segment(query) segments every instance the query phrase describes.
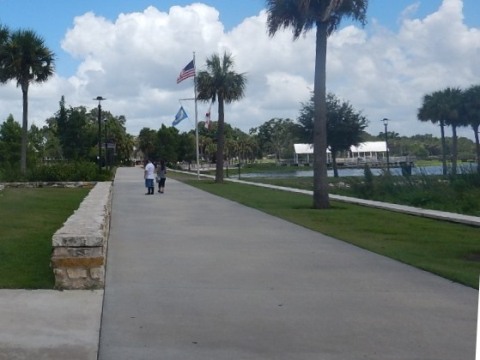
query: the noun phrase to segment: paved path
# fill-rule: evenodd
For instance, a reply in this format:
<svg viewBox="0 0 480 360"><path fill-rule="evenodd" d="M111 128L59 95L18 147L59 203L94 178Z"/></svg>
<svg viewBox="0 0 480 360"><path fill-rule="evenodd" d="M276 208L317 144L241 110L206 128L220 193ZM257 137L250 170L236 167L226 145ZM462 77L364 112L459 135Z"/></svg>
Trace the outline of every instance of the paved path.
<svg viewBox="0 0 480 360"><path fill-rule="evenodd" d="M106 284L99 353L99 360L145 359L178 360L264 360L340 360L377 359L428 360L474 359L475 353L476 312L478 291L457 284L232 202L168 179L164 195L145 196L141 171L137 168L120 168L115 179Z"/></svg>
<svg viewBox="0 0 480 360"><path fill-rule="evenodd" d="M98 343L104 290L87 291L22 290L0 289L0 360L97 360Z"/></svg>

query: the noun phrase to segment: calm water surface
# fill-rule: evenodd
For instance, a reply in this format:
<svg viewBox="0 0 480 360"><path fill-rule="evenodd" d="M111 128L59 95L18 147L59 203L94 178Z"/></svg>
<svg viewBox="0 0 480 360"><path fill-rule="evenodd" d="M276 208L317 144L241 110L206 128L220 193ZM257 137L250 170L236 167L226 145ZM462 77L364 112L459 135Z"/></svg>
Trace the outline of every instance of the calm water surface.
<svg viewBox="0 0 480 360"><path fill-rule="evenodd" d="M274 172L270 173L266 172L260 173L253 173L241 174L242 179L243 178L268 177L273 178L309 177L313 177L313 170L300 170L293 172ZM424 167L412 167L412 175L418 175L422 174L429 175L442 175L442 166L428 166ZM364 169L357 168L359 169L348 168L348 169L338 169L339 177L358 176L364 176ZM401 168L390 168L392 175L402 175L402 171ZM383 173L383 169L371 169L373 175L377 176ZM328 176L333 178L333 170L328 170ZM230 176L234 176L232 173Z"/></svg>

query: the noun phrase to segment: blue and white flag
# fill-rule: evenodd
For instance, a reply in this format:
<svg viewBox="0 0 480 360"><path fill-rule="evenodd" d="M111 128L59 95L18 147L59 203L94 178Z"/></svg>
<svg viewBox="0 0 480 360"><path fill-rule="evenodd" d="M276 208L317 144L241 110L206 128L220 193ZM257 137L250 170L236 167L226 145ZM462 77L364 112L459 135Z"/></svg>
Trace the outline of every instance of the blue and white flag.
<svg viewBox="0 0 480 360"><path fill-rule="evenodd" d="M177 125L183 120L186 118L188 118L188 116L185 111L183 107L184 106L181 106L177 113L175 117L175 119L172 124L172 126L176 126Z"/></svg>

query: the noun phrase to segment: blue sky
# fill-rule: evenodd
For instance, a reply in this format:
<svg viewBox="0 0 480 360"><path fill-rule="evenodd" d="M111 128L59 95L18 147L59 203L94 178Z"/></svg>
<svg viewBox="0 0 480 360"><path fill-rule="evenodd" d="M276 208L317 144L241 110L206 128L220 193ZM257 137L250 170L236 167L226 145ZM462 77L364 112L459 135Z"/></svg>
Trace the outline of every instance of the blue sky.
<svg viewBox="0 0 480 360"><path fill-rule="evenodd" d="M313 85L313 42L311 33L293 44L290 31L270 39L265 37L265 18L259 15L266 2L262 0L198 0L207 7L191 7L192 1L102 0L0 0L0 22L12 28L31 28L45 38L47 44L56 54L57 78L48 84L32 89L30 118L38 125L57 110L59 98L64 94L72 106L95 106L87 102L100 94L111 99L107 105L113 113L127 115L127 128L134 134L144 127L158 128L162 123L169 125L178 108L178 99L189 95L191 85L187 81L177 86L173 80L194 51L198 52L197 63L201 64L210 53L227 51L234 54L239 71L248 73L247 94L245 100L231 106L229 122L245 131L274 117L296 118L301 102L307 101ZM383 131L379 119L392 117L392 130L402 134L437 132L435 127L417 123L415 114L423 94L448 86L464 87L480 83L480 0L369 0L368 25L363 29L357 25L348 23L329 39L328 89L352 104L370 119L369 131L374 134ZM19 90L12 85L0 87L0 122L11 112L17 120L22 117ZM182 19L191 19L192 24L174 23ZM133 72L126 77L122 62ZM131 51L120 48L121 38ZM179 13L171 12L171 6L178 6ZM129 38L124 29L135 32ZM193 124L183 123L185 131ZM151 5L156 11L146 11Z"/></svg>
<svg viewBox="0 0 480 360"><path fill-rule="evenodd" d="M62 74L67 75L72 71L72 67L75 63L64 54L60 46L61 41L65 34L66 30L72 26L74 17L91 11L98 15L114 21L120 13L140 12L149 6L154 6L163 11L168 11L171 6L184 6L196 1L179 0L175 1L165 0L156 1L146 0L29 0L0 0L0 22L12 28L32 28L45 38L47 43L55 52L60 60L57 64L57 70ZM220 18L227 31L237 25L246 17L257 15L264 7L264 0L215 0L201 2L214 7L220 12Z"/></svg>
<svg viewBox="0 0 480 360"><path fill-rule="evenodd" d="M72 26L74 17L91 11L114 22L120 13L125 13L142 11L149 6L154 6L160 10L167 11L172 5L184 6L194 2L187 0L161 0L157 1L147 0L37 0L0 0L0 22L14 28L32 28L45 38L47 43L57 53L57 71L66 76L71 73L76 62L65 54L61 48L60 43L65 34L66 30ZM405 9L412 5L419 4L415 13L422 17L432 12L441 4L441 0L370 0L368 12L368 20L367 29L372 23L374 19L384 26L393 29L398 28L398 20ZM201 2L214 7L220 12L220 19L228 31L242 22L245 18L257 15L265 6L265 2L261 0L205 0ZM472 26L480 27L480 0L464 0L464 8L465 24Z"/></svg>

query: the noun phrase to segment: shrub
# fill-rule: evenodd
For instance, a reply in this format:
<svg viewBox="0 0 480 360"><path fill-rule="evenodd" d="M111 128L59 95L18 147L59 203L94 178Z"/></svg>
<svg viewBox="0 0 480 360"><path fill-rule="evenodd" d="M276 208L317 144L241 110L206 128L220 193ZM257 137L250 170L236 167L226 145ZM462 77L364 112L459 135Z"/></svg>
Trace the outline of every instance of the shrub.
<svg viewBox="0 0 480 360"><path fill-rule="evenodd" d="M72 163L66 162L61 163L47 164L35 167L29 171L28 178L29 181L42 181L51 182L74 181L107 181L112 179L112 171L102 169L100 172L95 163L89 162L76 162Z"/></svg>
<svg viewBox="0 0 480 360"><path fill-rule="evenodd" d="M16 181L20 181L25 180L20 171L20 167L12 167L10 163L6 162L5 162L0 170L0 181L7 182Z"/></svg>

